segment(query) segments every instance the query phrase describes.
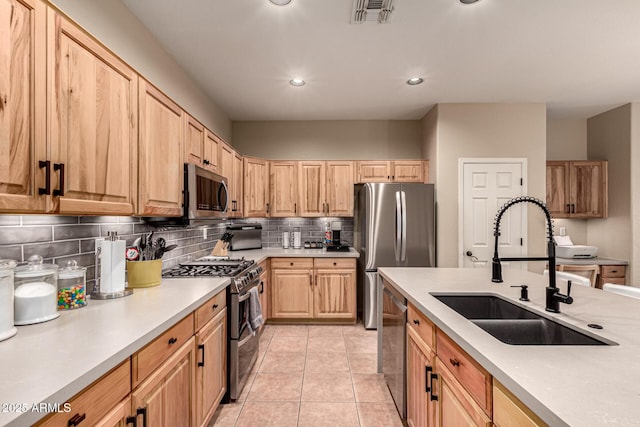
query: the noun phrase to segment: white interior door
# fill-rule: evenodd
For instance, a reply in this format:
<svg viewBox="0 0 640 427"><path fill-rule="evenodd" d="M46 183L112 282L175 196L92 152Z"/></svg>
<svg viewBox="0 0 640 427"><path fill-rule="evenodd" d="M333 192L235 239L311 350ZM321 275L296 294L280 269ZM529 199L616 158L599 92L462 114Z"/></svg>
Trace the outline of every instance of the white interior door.
<svg viewBox="0 0 640 427"><path fill-rule="evenodd" d="M511 162L468 159L462 159L461 196L460 217L461 229L459 265L463 267L485 268L490 266L494 248L494 222L499 209L511 198L527 194L523 179L526 165L525 160L515 159ZM499 250L500 257L515 257L526 256L526 206L517 203L507 211L502 218L500 227ZM513 268L526 269L526 262L513 263ZM510 266L505 261L502 266Z"/></svg>

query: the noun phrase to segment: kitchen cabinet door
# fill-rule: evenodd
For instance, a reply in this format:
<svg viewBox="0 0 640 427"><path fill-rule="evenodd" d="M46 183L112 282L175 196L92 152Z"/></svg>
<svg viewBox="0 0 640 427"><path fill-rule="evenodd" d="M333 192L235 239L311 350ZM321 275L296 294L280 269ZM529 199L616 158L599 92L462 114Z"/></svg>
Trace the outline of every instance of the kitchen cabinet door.
<svg viewBox="0 0 640 427"><path fill-rule="evenodd" d="M219 148L219 168L218 173L227 179L227 183L229 192L229 203L227 211L231 216L233 206L232 201L235 193L234 192L235 183L233 170L234 166L234 157L235 153L231 147L222 141Z"/></svg>
<svg viewBox="0 0 640 427"><path fill-rule="evenodd" d="M413 328L411 324L407 324L407 369L406 373L407 389L406 403L407 405L407 423L409 427L431 427L435 425L435 419L436 401L431 401L430 388L426 388L430 383L429 375L433 372L435 356L428 346L423 341L418 334Z"/></svg>
<svg viewBox="0 0 640 427"><path fill-rule="evenodd" d="M569 187L569 162L561 161L548 161L546 167L546 203L547 207L554 218L568 218L570 213L570 192Z"/></svg>
<svg viewBox="0 0 640 427"><path fill-rule="evenodd" d="M191 339L181 347L149 377L132 392L132 409L135 414L139 414L144 420L144 425L153 426L189 427L195 425L195 343L195 338L191 336Z"/></svg>
<svg viewBox="0 0 640 427"><path fill-rule="evenodd" d="M421 160L400 160L392 162L391 178L393 182L406 182L425 183L425 162Z"/></svg>
<svg viewBox="0 0 640 427"><path fill-rule="evenodd" d="M327 161L327 187L326 191L328 216L348 217L353 216L354 204L354 173L353 162L349 161Z"/></svg>
<svg viewBox="0 0 640 427"><path fill-rule="evenodd" d="M275 319L281 318L285 319L312 318L314 313L313 300L313 270L291 270L272 270L271 291L271 296L272 300L270 316Z"/></svg>
<svg viewBox="0 0 640 427"><path fill-rule="evenodd" d="M95 427L125 427L129 425L137 425L133 423L135 419L131 412L131 398L129 396L121 402L111 411L104 417L93 425Z"/></svg>
<svg viewBox="0 0 640 427"><path fill-rule="evenodd" d="M243 158L241 155L234 151L233 166L233 188L231 194L233 195L231 200L232 202L232 216L238 218L243 217L243 188L244 184L243 163ZM265 173L265 177L269 175Z"/></svg>
<svg viewBox="0 0 640 427"><path fill-rule="evenodd" d="M445 366L441 359L437 356L436 361L436 371L437 377L431 381L433 389L431 393L435 391L437 400L436 419L436 426L441 427L457 426L480 427L491 427L491 420L457 381Z"/></svg>
<svg viewBox="0 0 640 427"><path fill-rule="evenodd" d="M607 162L595 161L573 161L570 167L570 193L573 200L571 210L571 218L605 218L607 207Z"/></svg>
<svg viewBox="0 0 640 427"><path fill-rule="evenodd" d="M227 325L226 318L228 310L224 309L197 333L196 338L197 350L196 385L196 425L203 427L207 425L226 391L227 369Z"/></svg>
<svg viewBox="0 0 640 427"><path fill-rule="evenodd" d="M74 24L50 8L48 15L48 97L49 139L52 164L52 187L54 191L50 211L67 214L93 214L130 215L136 213L137 157L138 131L137 117L138 109L138 77L135 71Z"/></svg>
<svg viewBox="0 0 640 427"><path fill-rule="evenodd" d="M204 160L203 158L204 168L213 172L218 172L219 144L219 139L213 133L206 129L205 128L204 151Z"/></svg>
<svg viewBox="0 0 640 427"><path fill-rule="evenodd" d="M139 152L139 214L146 216L181 216L183 211L182 205L183 201L182 194L184 183L184 166L183 155L184 151L183 112L178 105L149 83L140 78L140 95L139 112L140 129Z"/></svg>
<svg viewBox="0 0 640 427"><path fill-rule="evenodd" d="M269 164L267 160L255 158L245 157L244 162L244 217L266 217L269 213Z"/></svg>
<svg viewBox="0 0 640 427"><path fill-rule="evenodd" d="M326 166L324 161L300 161L298 164L298 202L300 206L300 216L307 217L320 217L328 215L326 208Z"/></svg>
<svg viewBox="0 0 640 427"><path fill-rule="evenodd" d="M493 384L493 420L495 427L509 427L513 426L522 427L546 427L547 425L498 381L494 379Z"/></svg>
<svg viewBox="0 0 640 427"><path fill-rule="evenodd" d="M315 271L314 302L314 318L319 319L356 319L356 277L354 269L320 269Z"/></svg>
<svg viewBox="0 0 640 427"><path fill-rule="evenodd" d="M185 139L185 162L194 164L200 167L204 167L204 152L205 130L204 126L191 116L185 113L186 122L185 131L186 132Z"/></svg>
<svg viewBox="0 0 640 427"><path fill-rule="evenodd" d="M2 69L0 76L0 212L44 212L46 199L39 189L47 186L45 168L40 168L40 161L45 162L47 158L46 143L46 83L46 5L38 0L0 0L0 26L3 30L0 40L0 62Z"/></svg>
<svg viewBox="0 0 640 427"><path fill-rule="evenodd" d="M269 267L270 263L268 259L259 264L263 270L260 276L261 286L260 291L260 301L262 309L262 313L265 324L268 319L271 311L270 305L270 296L271 292L270 287L270 281L271 273Z"/></svg>
<svg viewBox="0 0 640 427"><path fill-rule="evenodd" d="M269 216L274 217L292 217L298 215L298 193L297 186L298 182L297 169L297 162L289 161L272 161L269 166L270 172L270 209Z"/></svg>
<svg viewBox="0 0 640 427"><path fill-rule="evenodd" d="M357 161L357 167L358 183L366 183L389 182L391 181L391 161Z"/></svg>

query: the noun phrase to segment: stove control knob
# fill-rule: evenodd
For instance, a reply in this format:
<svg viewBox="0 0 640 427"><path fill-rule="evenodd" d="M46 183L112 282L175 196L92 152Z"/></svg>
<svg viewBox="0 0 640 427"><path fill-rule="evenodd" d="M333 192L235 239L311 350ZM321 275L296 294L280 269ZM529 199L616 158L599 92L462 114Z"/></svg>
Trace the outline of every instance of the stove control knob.
<svg viewBox="0 0 640 427"><path fill-rule="evenodd" d="M262 267L260 266L259 265L255 271L256 275L256 276L260 275L263 271Z"/></svg>

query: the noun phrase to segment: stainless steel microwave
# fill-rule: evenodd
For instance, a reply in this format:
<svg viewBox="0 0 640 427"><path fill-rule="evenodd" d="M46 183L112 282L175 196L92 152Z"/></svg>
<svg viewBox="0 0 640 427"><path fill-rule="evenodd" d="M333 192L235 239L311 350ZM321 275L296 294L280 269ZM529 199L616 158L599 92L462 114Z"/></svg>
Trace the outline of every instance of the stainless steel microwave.
<svg viewBox="0 0 640 427"><path fill-rule="evenodd" d="M227 178L201 168L193 164L185 164L184 171L184 202L185 216L190 221L217 218L223 218L227 216L229 197Z"/></svg>
<svg viewBox="0 0 640 427"><path fill-rule="evenodd" d="M179 217L142 217L146 223L155 226L183 226L203 224L227 217L229 204L229 195L227 183L227 178L211 172L192 164L184 164L183 216Z"/></svg>

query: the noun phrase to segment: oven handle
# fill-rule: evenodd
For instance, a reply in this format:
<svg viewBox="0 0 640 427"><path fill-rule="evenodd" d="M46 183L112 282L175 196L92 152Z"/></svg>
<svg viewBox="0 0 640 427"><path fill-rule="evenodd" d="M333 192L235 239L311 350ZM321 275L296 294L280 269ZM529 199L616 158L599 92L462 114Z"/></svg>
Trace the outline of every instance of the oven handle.
<svg viewBox="0 0 640 427"><path fill-rule="evenodd" d="M238 342L238 348L242 347L243 346L248 342L253 339L254 339L258 338L254 335L250 333L247 337L242 340Z"/></svg>
<svg viewBox="0 0 640 427"><path fill-rule="evenodd" d="M247 290L247 293L237 299L239 303L242 302L246 301L250 296L250 294ZM259 282L255 282L253 287L252 285L251 289L252 288L258 286Z"/></svg>

